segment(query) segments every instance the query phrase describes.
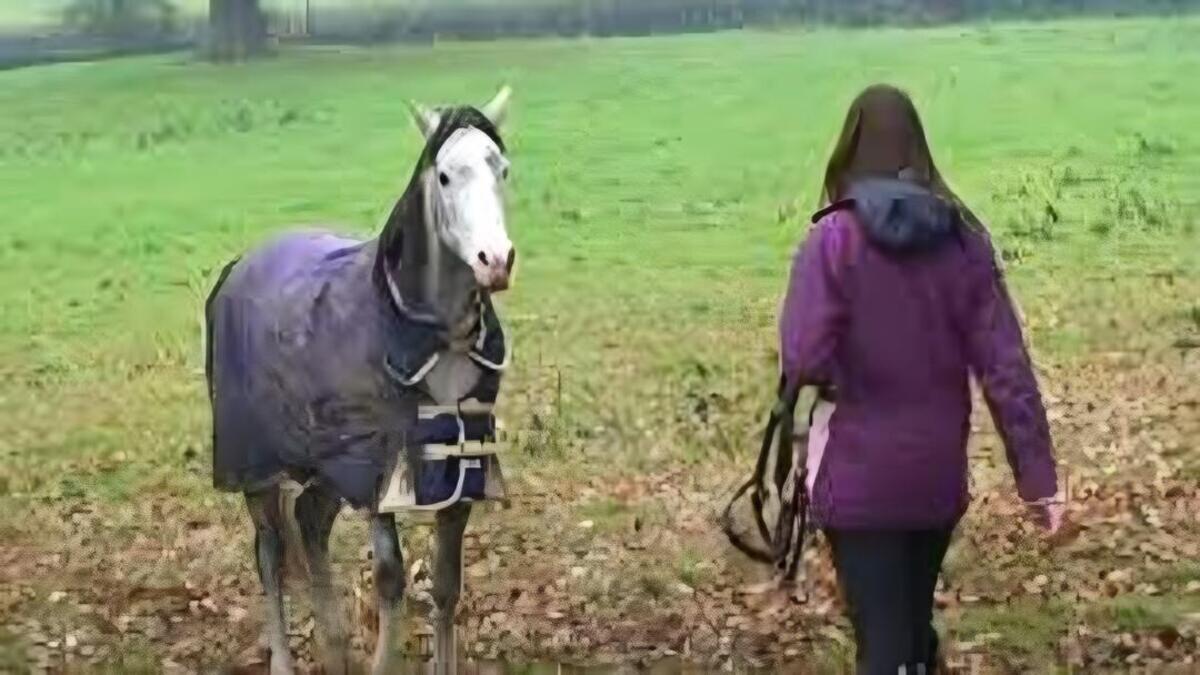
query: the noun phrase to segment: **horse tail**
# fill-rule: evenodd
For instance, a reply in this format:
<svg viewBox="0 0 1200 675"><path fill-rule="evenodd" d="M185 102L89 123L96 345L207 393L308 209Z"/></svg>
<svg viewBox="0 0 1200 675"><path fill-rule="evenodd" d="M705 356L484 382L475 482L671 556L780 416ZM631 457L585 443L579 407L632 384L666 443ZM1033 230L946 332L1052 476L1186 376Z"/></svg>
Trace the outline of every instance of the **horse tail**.
<svg viewBox="0 0 1200 675"><path fill-rule="evenodd" d="M286 578L307 583L311 578L306 556L302 531L296 515L296 504L305 487L290 481L282 481L275 489L281 520L278 524L283 542L283 564ZM214 336L216 319L215 306L217 298L233 269L242 258L238 255L224 266L206 299L204 307L204 332L205 374L210 401L215 405L214 358ZM213 448L216 449L216 425L214 421L213 432Z"/></svg>
<svg viewBox="0 0 1200 675"><path fill-rule="evenodd" d="M312 579L307 561L302 530L296 515L296 504L306 487L290 481L283 481L275 488L281 520L278 524L283 542L283 562L285 577L307 583ZM214 358L215 307L216 299L236 264L242 259L239 255L224 266L206 299L204 307L204 330L205 374L210 401L215 405ZM216 449L216 425L214 421L213 430L213 448Z"/></svg>
<svg viewBox="0 0 1200 675"><path fill-rule="evenodd" d="M226 264L219 275L205 302L204 311L204 330L205 374L210 401L214 394L213 371L213 339L214 325L213 306L217 296L235 265L241 260L240 255Z"/></svg>

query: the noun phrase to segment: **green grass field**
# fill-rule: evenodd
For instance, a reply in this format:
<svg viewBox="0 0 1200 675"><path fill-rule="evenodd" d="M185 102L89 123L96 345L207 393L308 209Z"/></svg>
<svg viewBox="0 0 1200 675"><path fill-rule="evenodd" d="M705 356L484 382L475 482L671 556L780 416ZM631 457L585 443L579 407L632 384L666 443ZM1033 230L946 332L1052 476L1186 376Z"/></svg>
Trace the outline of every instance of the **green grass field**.
<svg viewBox="0 0 1200 675"><path fill-rule="evenodd" d="M750 663L805 662L817 669L845 664L847 627L833 601L828 564L814 559L814 611L778 612L763 598L736 592L762 575L723 544L710 516L750 466L757 428L774 387L775 314L791 254L816 206L818 176L849 99L868 82L891 81L912 91L945 175L993 229L1031 333L1082 533L1056 548L1042 543L1018 519L999 444L983 416L973 450L975 504L946 568L943 618L953 658L1002 671L1073 665L1093 672L1135 664L1175 663L1200 648L1200 535L1200 452L1200 155L1199 20L1134 20L878 31L741 32L669 38L516 42L385 49L300 49L253 64L220 69L181 55L19 69L0 73L0 669L91 662L118 670L230 662L252 645L260 617L247 520L238 497L211 491L199 320L202 301L221 264L275 231L314 222L370 237L406 182L419 147L402 100L483 102L502 81L515 86L511 230L521 254L517 284L500 302L517 347L502 406L511 427L543 426L554 433L513 456L513 508L477 516L469 543L463 638L480 658L598 662L665 657L720 664L734 652ZM337 561L358 626L372 619L362 600L364 527L348 516L337 533ZM308 649L300 615L296 645ZM425 550L416 530L407 551Z"/></svg>

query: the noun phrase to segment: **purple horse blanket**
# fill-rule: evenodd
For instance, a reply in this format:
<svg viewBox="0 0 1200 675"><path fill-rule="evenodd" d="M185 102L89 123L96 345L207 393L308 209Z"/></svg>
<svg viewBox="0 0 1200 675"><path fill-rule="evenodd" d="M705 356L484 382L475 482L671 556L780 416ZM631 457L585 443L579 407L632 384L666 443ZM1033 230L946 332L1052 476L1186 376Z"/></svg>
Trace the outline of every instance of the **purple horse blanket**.
<svg viewBox="0 0 1200 675"><path fill-rule="evenodd" d="M228 265L206 303L207 352L206 371L213 410L213 476L217 489L249 492L287 477L303 482L316 478L327 485L357 509L374 507L385 480L403 451L422 443L417 423L417 406L429 402L419 386L424 367L447 346L444 327L423 313L402 311L371 272L376 264L377 240L360 241L320 232L288 233ZM489 297L481 296L479 338L473 347L482 362L504 362L504 335ZM498 391L500 372L485 370L471 397L492 404Z"/></svg>

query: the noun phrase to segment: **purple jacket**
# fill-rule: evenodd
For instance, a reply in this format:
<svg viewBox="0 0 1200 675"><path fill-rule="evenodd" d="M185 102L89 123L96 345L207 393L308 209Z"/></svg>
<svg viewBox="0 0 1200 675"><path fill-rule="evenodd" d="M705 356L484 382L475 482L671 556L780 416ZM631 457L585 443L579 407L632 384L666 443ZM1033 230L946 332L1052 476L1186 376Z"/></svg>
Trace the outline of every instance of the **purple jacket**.
<svg viewBox="0 0 1200 675"><path fill-rule="evenodd" d="M858 184L848 202L822 216L795 257L780 325L782 366L789 377L807 384L831 386L837 398L823 458L812 484L812 517L821 526L852 529L926 528L953 525L964 513L969 502L966 448L971 407L969 373L977 377L1001 435L1021 498L1032 500L1055 494L1057 479L1047 419L1018 322L987 235L963 224L956 209L917 187L897 181L875 180Z"/></svg>

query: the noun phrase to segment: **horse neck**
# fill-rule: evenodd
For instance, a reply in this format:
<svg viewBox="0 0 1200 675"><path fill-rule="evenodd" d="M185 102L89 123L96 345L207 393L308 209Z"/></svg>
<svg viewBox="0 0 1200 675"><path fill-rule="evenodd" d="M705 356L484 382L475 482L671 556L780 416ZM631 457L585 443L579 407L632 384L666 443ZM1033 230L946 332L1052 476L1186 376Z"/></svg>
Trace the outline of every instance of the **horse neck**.
<svg viewBox="0 0 1200 675"><path fill-rule="evenodd" d="M431 297L427 300L444 321L449 330L451 339L461 339L471 333L474 327L478 304L478 289L473 271L448 249L439 239L436 253L431 254L431 260L436 260L437 264L431 266L430 270L432 281Z"/></svg>
<svg viewBox="0 0 1200 675"><path fill-rule="evenodd" d="M451 339L466 337L474 326L478 304L478 289L473 271L437 235L436 219L441 216L435 208L407 209L407 216L402 224L402 240L405 244L401 251L398 283L403 300L411 305L415 301L435 314L448 328ZM421 203L426 202L422 195Z"/></svg>

